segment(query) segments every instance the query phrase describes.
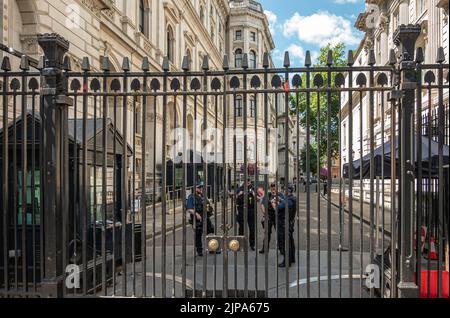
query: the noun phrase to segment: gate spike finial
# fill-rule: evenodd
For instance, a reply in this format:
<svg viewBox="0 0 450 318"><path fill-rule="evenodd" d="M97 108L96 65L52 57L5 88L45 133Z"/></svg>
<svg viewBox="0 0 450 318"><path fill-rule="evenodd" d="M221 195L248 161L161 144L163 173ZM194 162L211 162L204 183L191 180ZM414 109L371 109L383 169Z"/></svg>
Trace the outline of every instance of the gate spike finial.
<svg viewBox="0 0 450 318"><path fill-rule="evenodd" d="M90 65L89 57L84 57L82 61L81 69L86 72L90 71L91 68Z"/></svg>
<svg viewBox="0 0 450 318"><path fill-rule="evenodd" d="M397 64L397 59L396 54L394 49L391 49L389 52L389 65L392 65L390 66Z"/></svg>
<svg viewBox="0 0 450 318"><path fill-rule="evenodd" d="M373 49L371 49L369 53L368 65L370 66L374 66L376 64L376 60L375 53Z"/></svg>
<svg viewBox="0 0 450 318"><path fill-rule="evenodd" d="M22 55L20 65L20 69L23 71L28 71L30 69L29 64L29 60L27 56L26 55Z"/></svg>
<svg viewBox="0 0 450 318"><path fill-rule="evenodd" d="M265 68L269 68L270 64L269 54L266 52L265 51L263 58L263 67Z"/></svg>
<svg viewBox="0 0 450 318"><path fill-rule="evenodd" d="M110 62L109 57L105 56L103 58L102 66L102 70L106 72L106 71L110 71Z"/></svg>
<svg viewBox="0 0 450 318"><path fill-rule="evenodd" d="M247 69L248 69L249 65L248 60L248 55L249 54L245 53L243 55L242 65L241 65L244 70Z"/></svg>
<svg viewBox="0 0 450 318"><path fill-rule="evenodd" d="M228 69L229 71L229 62L228 55L224 55L223 60L223 67L222 65L223 70L227 71Z"/></svg>
<svg viewBox="0 0 450 318"><path fill-rule="evenodd" d="M123 60L122 66L122 70L126 72L130 71L130 62L128 57L124 57Z"/></svg>
<svg viewBox="0 0 450 318"><path fill-rule="evenodd" d="M203 58L202 64L202 68L204 71L208 71L209 69L209 56L207 55L206 54Z"/></svg>
<svg viewBox="0 0 450 318"><path fill-rule="evenodd" d="M189 71L189 63L190 65L189 57L190 56L186 55L183 57L182 66L183 71Z"/></svg>
<svg viewBox="0 0 450 318"><path fill-rule="evenodd" d="M68 72L72 70L71 64L71 60L69 56L66 55L64 58L63 67L64 70Z"/></svg>
<svg viewBox="0 0 450 318"><path fill-rule="evenodd" d="M170 64L168 56L165 56L163 59L162 68L164 72L168 72L170 69Z"/></svg>
<svg viewBox="0 0 450 318"><path fill-rule="evenodd" d="M415 58L415 62L419 64L424 62L424 56L422 47L417 47L419 48L416 48Z"/></svg>
<svg viewBox="0 0 450 318"><path fill-rule="evenodd" d="M355 61L354 59L354 55L353 50L349 50L348 52L347 63L348 66L353 66Z"/></svg>
<svg viewBox="0 0 450 318"><path fill-rule="evenodd" d="M10 71L11 71L11 65L10 60L8 56L5 56L3 59L1 67L2 70L7 72Z"/></svg>
<svg viewBox="0 0 450 318"><path fill-rule="evenodd" d="M285 68L289 68L290 66L290 58L289 53L290 52L286 51L284 57L284 62L283 64Z"/></svg>
<svg viewBox="0 0 450 318"><path fill-rule="evenodd" d="M149 59L146 55L143 59L142 65L141 69L145 72L148 72L150 69L150 64Z"/></svg>
<svg viewBox="0 0 450 318"><path fill-rule="evenodd" d="M327 54L327 66L331 67L332 66L334 62L333 59L334 61L333 56L333 51L331 50L329 50Z"/></svg>
<svg viewBox="0 0 450 318"><path fill-rule="evenodd" d="M306 50L305 61L305 65L306 67L310 67L312 65L311 60L311 54L309 50L307 52Z"/></svg>
<svg viewBox="0 0 450 318"><path fill-rule="evenodd" d="M445 61L445 54L444 49L443 47L439 47L438 49L436 62L440 64L444 63Z"/></svg>

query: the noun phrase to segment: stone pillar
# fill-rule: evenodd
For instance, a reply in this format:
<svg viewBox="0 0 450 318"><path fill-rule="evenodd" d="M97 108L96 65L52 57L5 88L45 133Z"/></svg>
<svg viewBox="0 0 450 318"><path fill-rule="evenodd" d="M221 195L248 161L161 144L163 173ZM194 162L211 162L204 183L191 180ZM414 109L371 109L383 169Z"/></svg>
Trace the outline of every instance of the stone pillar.
<svg viewBox="0 0 450 318"><path fill-rule="evenodd" d="M441 30L442 26L440 20L440 9L436 7L438 0L429 0L428 14L429 18L428 25L428 42L427 49L425 53L426 63L434 63L436 59L437 55L438 48L442 45L441 38Z"/></svg>

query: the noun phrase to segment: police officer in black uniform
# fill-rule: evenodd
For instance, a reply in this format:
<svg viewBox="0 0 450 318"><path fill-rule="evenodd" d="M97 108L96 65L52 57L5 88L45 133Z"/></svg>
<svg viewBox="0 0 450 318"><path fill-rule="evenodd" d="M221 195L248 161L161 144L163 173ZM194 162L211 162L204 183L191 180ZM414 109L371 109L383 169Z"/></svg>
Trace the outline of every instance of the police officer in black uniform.
<svg viewBox="0 0 450 318"><path fill-rule="evenodd" d="M248 215L247 222L249 230L249 244L252 251L255 251L255 220L256 198L256 194L250 179L248 179L247 182L248 193L247 198ZM239 225L239 235L242 236L244 235L244 212L245 204L244 185L240 186L236 193L237 217L237 221Z"/></svg>
<svg viewBox="0 0 450 318"><path fill-rule="evenodd" d="M265 208L267 202L264 200L268 200L268 211L265 211L265 218L267 218L268 227L267 231L268 237L268 245L270 245L271 236L273 228L274 230L276 226L276 213L277 205L281 203L284 199L284 195L280 192L278 192L276 184L271 184L270 191L263 201L262 203ZM259 253L262 254L266 253L264 246ZM262 222L263 228L265 225L265 221Z"/></svg>
<svg viewBox="0 0 450 318"><path fill-rule="evenodd" d="M206 213L207 229L207 235L214 233L214 227L210 219L213 214L213 210L211 205L208 199L204 197L203 190L204 184L201 182L197 184L195 193L190 195L187 200L186 205L187 212L190 216L190 224L194 227L195 233L195 244L198 256L201 257L203 256L203 241L202 243L203 235L204 207L205 200L207 201L206 204L207 209ZM216 254L220 254L220 251L217 251Z"/></svg>
<svg viewBox="0 0 450 318"><path fill-rule="evenodd" d="M294 188L291 184L288 187L288 193L286 198L282 200L278 206L278 223L279 223L277 228L278 246L281 255L283 255L283 261L279 265L280 268L283 268L287 266L286 262L285 239L285 234L286 203L288 207L288 223L289 257L289 268L295 261L295 244L293 234L294 234L296 213L297 213L297 199L294 194Z"/></svg>

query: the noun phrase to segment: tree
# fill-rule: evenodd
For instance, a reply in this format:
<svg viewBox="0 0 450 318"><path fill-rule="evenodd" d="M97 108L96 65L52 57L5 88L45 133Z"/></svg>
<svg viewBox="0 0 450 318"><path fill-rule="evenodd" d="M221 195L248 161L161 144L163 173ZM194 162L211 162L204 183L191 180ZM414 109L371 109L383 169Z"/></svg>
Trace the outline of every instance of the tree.
<svg viewBox="0 0 450 318"><path fill-rule="evenodd" d="M331 118L330 124L331 130L328 132L328 125L327 118L328 112L327 97L327 93L322 92L320 93L311 93L309 106L310 114L309 118L311 135L312 139L310 153L311 171L317 173L317 148L320 148L320 165L323 166L327 161L328 134L329 132L331 137L331 152L333 159L339 155L339 130L340 124L339 120L340 102L340 92L331 92L330 114ZM331 51L333 58L333 66L343 66L348 65L345 56L345 44L338 44L333 46L329 44L321 49L315 67L327 67L327 62L328 52ZM300 93L298 102L300 115L300 123L306 130L307 126L307 119L306 114L307 106L305 93ZM314 79L316 75L321 75L323 79L324 87L327 87L328 79L328 72L311 73L310 82L310 87L314 87ZM290 98L291 104L295 110L297 103L296 95L292 94ZM335 87L334 79L337 73L331 71L331 87ZM302 74L302 79L303 87L306 87L306 74ZM306 160L306 146L302 153L305 157L303 161L304 167ZM320 132L320 140L317 139ZM314 161L312 155L314 150ZM318 115L320 110L320 117Z"/></svg>

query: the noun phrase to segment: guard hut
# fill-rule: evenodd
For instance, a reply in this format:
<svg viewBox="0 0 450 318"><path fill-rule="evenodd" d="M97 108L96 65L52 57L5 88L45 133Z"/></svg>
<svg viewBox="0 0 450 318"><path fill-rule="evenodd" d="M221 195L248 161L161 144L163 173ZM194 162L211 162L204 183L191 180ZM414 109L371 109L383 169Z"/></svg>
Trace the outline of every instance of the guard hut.
<svg viewBox="0 0 450 318"><path fill-rule="evenodd" d="M190 159L188 163L186 163L186 187L190 192L198 182L205 180L204 165L205 161L201 153L188 150ZM177 198L179 197L183 186L183 170L184 166L182 160L182 154L179 154L175 159L175 161L169 159L166 163L166 167L167 185L170 192L177 194ZM206 165L208 173L207 178L207 194L211 199L214 195L214 190L215 188L217 197L222 189L220 188L224 176L223 173L223 164L219 163L207 163ZM217 154L217 158L221 158L222 154Z"/></svg>
<svg viewBox="0 0 450 318"><path fill-rule="evenodd" d="M40 283L41 276L43 227L41 221L45 212L42 208L45 189L41 186L41 138L42 134L41 118L37 113L33 116L30 111L26 117L27 178L25 215L23 215L22 201L23 187L22 182L23 166L21 161L23 148L22 137L22 115L8 125L8 162L3 161L3 139L4 129L0 129L0 166L7 163L9 172L8 187L8 214L6 218L7 238L7 269L9 284L22 286L25 282L32 283ZM104 150L102 145L103 131L103 119L98 120L86 119L87 154L86 159L86 184L88 237L87 248L87 266L82 265L82 242L84 223L82 210L83 190L83 120L68 119L69 141L69 212L66 238L68 246L62 248L68 249L66 263L80 265L81 270L88 269L88 289L92 291L94 263L97 274L97 286L101 283L102 257L103 198L103 156ZM107 204L106 209L106 246L108 279L112 277L112 254L116 264L122 263L121 244L122 222L122 211L121 190L124 186L121 177L123 169L128 169L133 151L127 143L127 154L123 153L124 138L115 128L111 120L106 120L106 173ZM3 236L0 236L0 287L5 284L5 268ZM126 224L127 263L131 261L132 224ZM135 234L135 250L140 251L140 233ZM0 195L0 206L3 206L4 194L3 190ZM23 266L26 261L27 267L25 280ZM116 233L114 242L113 242L113 229ZM0 179L4 178L0 170ZM18 176L14 181L13 175ZM4 226L2 217L1 226ZM130 209L128 204L127 213Z"/></svg>

